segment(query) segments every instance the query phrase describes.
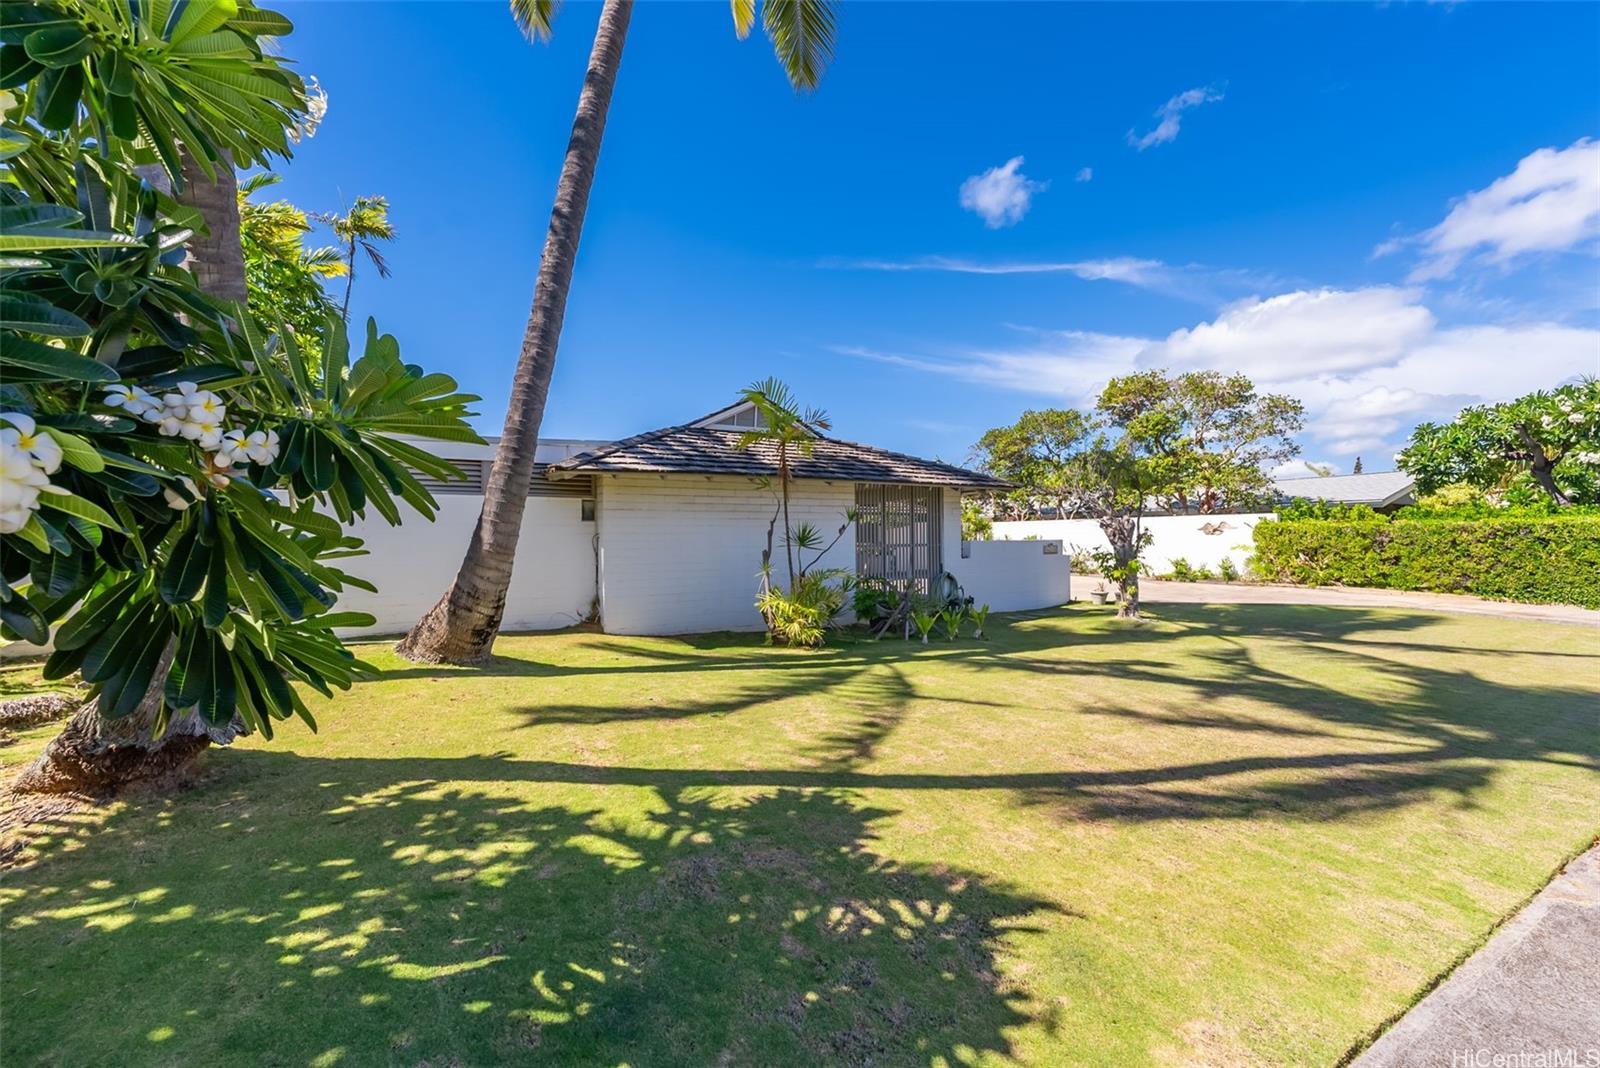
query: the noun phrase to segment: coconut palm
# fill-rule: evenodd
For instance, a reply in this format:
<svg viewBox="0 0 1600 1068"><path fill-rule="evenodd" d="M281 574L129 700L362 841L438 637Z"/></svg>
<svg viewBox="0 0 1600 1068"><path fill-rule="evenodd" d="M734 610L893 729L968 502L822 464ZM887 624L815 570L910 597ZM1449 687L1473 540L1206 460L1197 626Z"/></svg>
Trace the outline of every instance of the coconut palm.
<svg viewBox="0 0 1600 1068"><path fill-rule="evenodd" d="M357 249L362 250L383 279L389 277L391 272L376 242L394 240L396 233L388 218L389 204L384 196L362 196L357 198L345 214L319 213L312 217L328 225L345 245L346 286L341 308L342 317L348 322L350 300L356 271Z"/></svg>
<svg viewBox="0 0 1600 1068"><path fill-rule="evenodd" d="M609 107L632 11L632 0L605 0L584 80L536 281L533 301L513 379L505 424L485 491L484 506L459 572L445 594L396 647L403 656L420 661L471 663L487 659L501 623L532 475L537 441L554 366L568 291ZM815 88L832 54L835 29L833 0L766 0L761 6L761 22L792 85L805 92ZM555 0L511 0L512 15L530 40L549 38ZM732 0L733 23L738 37L746 36L756 21L756 0Z"/></svg>

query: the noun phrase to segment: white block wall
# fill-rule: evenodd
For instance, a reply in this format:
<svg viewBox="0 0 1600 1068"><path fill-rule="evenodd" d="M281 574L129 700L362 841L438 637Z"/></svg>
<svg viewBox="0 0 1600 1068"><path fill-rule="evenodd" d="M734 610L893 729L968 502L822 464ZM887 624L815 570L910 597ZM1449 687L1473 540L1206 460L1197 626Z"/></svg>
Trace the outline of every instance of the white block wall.
<svg viewBox="0 0 1600 1068"><path fill-rule="evenodd" d="M369 518L352 526L349 532L365 540L368 554L337 562L344 570L374 583L377 595L352 587L342 594L337 609L370 612L379 620L375 627L354 633L390 634L408 630L441 596L457 572L476 525L484 499L477 494L437 494L439 512L432 524L411 513L400 527L391 527L369 508ZM554 629L574 625L587 615L595 594L595 522L582 522L579 497L531 497L527 503L503 625L507 631Z"/></svg>
<svg viewBox="0 0 1600 1068"><path fill-rule="evenodd" d="M1060 541L974 541L966 544L967 557L946 558L946 566L978 604L987 604L995 611L1024 611L1063 605L1070 601L1070 554Z"/></svg>
<svg viewBox="0 0 1600 1068"><path fill-rule="evenodd" d="M1245 514L1161 516L1147 517L1143 522L1152 535L1151 545L1143 555L1147 571L1157 574L1170 573L1172 559L1181 557L1194 567L1207 566L1214 571L1225 555L1243 572L1245 558L1253 552L1253 528L1261 520L1275 518L1275 513ZM1020 541L1031 535L1041 539L1058 539L1064 542L1068 554L1078 550L1109 549L1109 544L1096 521L1088 519L995 522L993 535L996 540Z"/></svg>
<svg viewBox="0 0 1600 1068"><path fill-rule="evenodd" d="M762 620L754 605L767 525L773 513L775 488L763 489L749 478L726 476L597 475L602 576L600 597L604 630L621 634L668 634L761 629ZM795 527L808 520L830 541L854 502L854 483L802 480L790 484L790 521ZM854 530L852 525L820 565L854 569ZM774 575L781 584L786 580L781 544L781 518L774 544Z"/></svg>

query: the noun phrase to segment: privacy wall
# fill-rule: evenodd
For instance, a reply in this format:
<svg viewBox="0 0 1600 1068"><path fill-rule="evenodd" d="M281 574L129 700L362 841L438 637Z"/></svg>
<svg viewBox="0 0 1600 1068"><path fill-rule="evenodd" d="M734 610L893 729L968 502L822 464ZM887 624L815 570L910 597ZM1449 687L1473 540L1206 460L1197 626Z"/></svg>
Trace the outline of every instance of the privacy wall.
<svg viewBox="0 0 1600 1068"><path fill-rule="evenodd" d="M1246 513L1242 514L1163 516L1148 517L1143 522L1154 538L1143 558L1150 572L1158 574L1170 573L1173 558L1183 558L1194 567L1205 566L1215 570L1224 556L1229 557L1242 573L1246 559L1253 551L1253 529L1260 520L1274 518L1274 513ZM1040 520L995 522L993 535L996 540L1020 541L1031 536L1042 539L1059 539L1065 543L1067 553L1110 548L1096 521L1088 519L1067 520Z"/></svg>

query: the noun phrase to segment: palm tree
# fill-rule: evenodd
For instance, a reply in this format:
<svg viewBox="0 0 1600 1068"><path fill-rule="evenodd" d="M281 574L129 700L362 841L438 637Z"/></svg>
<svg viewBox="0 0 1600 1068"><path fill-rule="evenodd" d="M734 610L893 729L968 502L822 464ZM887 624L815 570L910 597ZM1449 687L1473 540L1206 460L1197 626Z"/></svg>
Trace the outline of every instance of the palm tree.
<svg viewBox="0 0 1600 1068"><path fill-rule="evenodd" d="M535 285L533 301L513 379L505 424L485 491L484 507L456 578L440 600L396 647L402 655L418 661L472 663L488 658L502 620L532 474L537 441L554 366L570 282L609 107L632 11L632 0L605 0L581 91ZM832 0L764 0L761 13L764 27L792 85L805 92L815 88L832 54L835 26ZM531 40L548 39L556 0L511 0L512 15ZM743 39L755 23L757 0L731 0L736 34Z"/></svg>
<svg viewBox="0 0 1600 1068"><path fill-rule="evenodd" d="M760 417L761 426L741 435L738 447L748 449L759 443L770 443L775 453L780 491L780 506L784 531L784 542L790 590L794 590L797 573L804 574L804 565L797 572L795 554L797 539L789 517L789 487L793 478L792 461L795 456L809 456L814 449L815 431L831 429L831 423L825 411L813 408L802 413L789 387L774 376L754 384L741 392L741 399L752 404ZM771 530L769 525L768 546L763 561L763 574L770 568Z"/></svg>
<svg viewBox="0 0 1600 1068"><path fill-rule="evenodd" d="M357 247L364 251L381 278L389 278L391 271L375 242L394 240L396 233L388 218L389 204L384 196L359 196L346 214L318 213L311 217L330 226L336 235L345 245L346 287L341 308L342 317L348 322L350 300L356 271Z"/></svg>

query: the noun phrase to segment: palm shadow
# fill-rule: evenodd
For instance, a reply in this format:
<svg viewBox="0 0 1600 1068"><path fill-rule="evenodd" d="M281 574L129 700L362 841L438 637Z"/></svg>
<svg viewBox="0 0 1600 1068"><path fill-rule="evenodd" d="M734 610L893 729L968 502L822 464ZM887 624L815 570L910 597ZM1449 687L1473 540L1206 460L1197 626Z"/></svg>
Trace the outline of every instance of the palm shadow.
<svg viewBox="0 0 1600 1068"><path fill-rule="evenodd" d="M872 852L874 823L893 814L832 791L779 790L742 798L696 789L654 790L642 816L621 820L600 810L535 804L505 787L504 760L345 760L246 750L229 754L228 773L153 812L121 811L95 830L92 851L64 852L75 831L63 823L41 862L8 878L6 1063L307 1063L319 1056L363 1064L403 1057L404 1063L917 1064L1011 1051L1007 1033L1048 1013L1002 981L997 953L1053 906L965 872L896 863ZM104 1012L116 1027L61 1028L61 1020ZM158 828L160 859L127 865ZM258 853L216 849L218 839L258 843Z"/></svg>

